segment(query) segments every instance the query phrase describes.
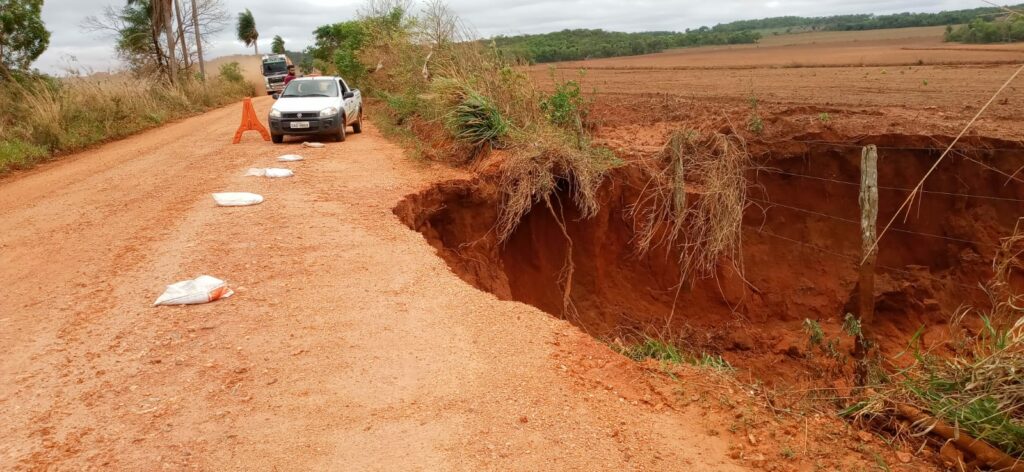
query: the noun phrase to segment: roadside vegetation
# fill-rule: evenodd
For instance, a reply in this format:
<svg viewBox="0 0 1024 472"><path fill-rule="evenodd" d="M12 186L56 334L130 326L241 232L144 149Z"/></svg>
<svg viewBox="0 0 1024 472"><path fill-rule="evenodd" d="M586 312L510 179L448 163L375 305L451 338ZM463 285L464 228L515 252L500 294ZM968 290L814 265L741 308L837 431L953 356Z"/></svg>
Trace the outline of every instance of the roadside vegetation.
<svg viewBox="0 0 1024 472"><path fill-rule="evenodd" d="M129 2L120 7L108 7L98 16L86 18L81 25L84 30L100 34L112 40L118 57L126 64L127 70L112 74L93 74L89 71L69 70L66 77L57 78L30 70L31 63L46 50L49 35L41 21L41 1L13 2L18 8L6 8L8 0L0 0L4 28L10 25L19 32L14 36L0 31L0 49L3 53L0 65L0 103L6 104L0 112L0 173L28 167L57 155L126 136L166 122L206 111L255 94L254 85L245 81L237 63L227 64L219 71L209 71L204 80L198 66L202 58L195 42L197 27L201 37L222 30L228 19L220 0L198 0L194 17L191 10L192 2L182 2L183 10L175 12L174 2L141 0ZM187 23L180 18L196 18Z"/></svg>
<svg viewBox="0 0 1024 472"><path fill-rule="evenodd" d="M197 80L183 81L175 86L156 79L125 76L109 78L68 78L56 79L42 76L26 77L16 83L0 84L0 101L7 104L0 118L0 173L29 167L56 154L77 151L92 145L127 136L163 123L225 105L254 94L253 85L242 80L236 65L225 67L225 73L204 83Z"/></svg>
<svg viewBox="0 0 1024 472"><path fill-rule="evenodd" d="M562 205L574 203L585 217L595 214L599 205L596 193L605 172L619 163L611 151L592 145L588 133L586 101L582 99L580 84L574 81L562 83L553 94L542 93L517 66L493 48L477 41L468 41L460 21L443 1L429 1L419 13L412 11L409 1L382 0L367 2L358 20L322 26L315 31L316 43L308 52L317 67L327 73L340 72L385 107L378 116L385 128L425 143L432 152L431 158L459 165L471 165L499 154L498 183L504 196L497 230L502 239L512 233L520 218L538 203L560 216ZM556 201L557 190L570 192L573 202Z"/></svg>

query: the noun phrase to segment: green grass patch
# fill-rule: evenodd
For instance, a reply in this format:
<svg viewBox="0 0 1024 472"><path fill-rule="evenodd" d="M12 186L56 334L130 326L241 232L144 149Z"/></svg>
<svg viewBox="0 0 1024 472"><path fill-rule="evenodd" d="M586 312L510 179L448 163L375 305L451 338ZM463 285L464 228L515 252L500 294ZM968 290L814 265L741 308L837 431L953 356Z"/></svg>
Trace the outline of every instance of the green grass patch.
<svg viewBox="0 0 1024 472"><path fill-rule="evenodd" d="M722 357L704 352L695 355L690 353L673 343L649 337L645 337L641 342L627 346L612 345L616 351L635 361L643 361L649 359L672 364L687 364L699 367L723 371L730 371L735 369Z"/></svg>

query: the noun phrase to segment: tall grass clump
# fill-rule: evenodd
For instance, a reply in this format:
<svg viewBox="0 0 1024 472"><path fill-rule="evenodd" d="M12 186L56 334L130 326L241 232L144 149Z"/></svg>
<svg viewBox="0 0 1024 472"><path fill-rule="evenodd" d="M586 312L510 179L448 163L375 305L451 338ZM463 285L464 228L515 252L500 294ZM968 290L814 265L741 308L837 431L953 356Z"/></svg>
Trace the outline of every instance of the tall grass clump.
<svg viewBox="0 0 1024 472"><path fill-rule="evenodd" d="M1004 240L993 265L993 277L984 287L989 296L989 306L984 308L964 307L956 313L951 324L955 335L949 347L952 352L940 353L921 349L916 335L909 351L913 356L913 363L908 367L895 369L894 373L879 372L867 398L849 408L846 413L861 419L872 420L904 416L909 407L926 413L931 418L914 420L912 432L931 431L939 421L975 439L986 442L1016 459L1024 460L1024 294L1019 293L1013 284L1024 272L1024 232L1019 223L1013 235Z"/></svg>
<svg viewBox="0 0 1024 472"><path fill-rule="evenodd" d="M610 151L592 145L581 126L565 126L586 114L581 100L572 95L571 85L561 87L552 95L543 94L516 64L502 58L494 46L479 42L441 0L429 1L418 16L410 14L407 2L392 0L373 0L363 9L361 22L362 42L357 56L371 71L360 86L387 106L391 124L407 127L444 154L444 160L461 165L472 165L496 150L502 151L497 180L503 195L497 227L499 238L504 240L513 232L522 217L538 204L549 209L560 219L562 204L574 204L584 218L595 214L599 206L596 194L605 172L618 163ZM572 202L558 200L559 191L571 196Z"/></svg>
<svg viewBox="0 0 1024 472"><path fill-rule="evenodd" d="M254 86L239 77L213 77L205 83L195 80L184 80L174 86L154 80L123 75L103 78L79 77L56 79L44 77L26 78L17 82L0 83L0 97L6 105L0 112L0 172L29 167L56 154L76 151L95 144L127 136L171 120L198 113L254 95Z"/></svg>
<svg viewBox="0 0 1024 472"><path fill-rule="evenodd" d="M718 133L701 133L691 130L681 130L672 134L664 148L647 167L649 181L637 202L631 206L630 213L637 225L637 247L643 253L660 246L678 252L682 280L694 276L700 277L712 275L721 260L739 261L743 213L747 205L748 182L744 173L752 166L742 138Z"/></svg>

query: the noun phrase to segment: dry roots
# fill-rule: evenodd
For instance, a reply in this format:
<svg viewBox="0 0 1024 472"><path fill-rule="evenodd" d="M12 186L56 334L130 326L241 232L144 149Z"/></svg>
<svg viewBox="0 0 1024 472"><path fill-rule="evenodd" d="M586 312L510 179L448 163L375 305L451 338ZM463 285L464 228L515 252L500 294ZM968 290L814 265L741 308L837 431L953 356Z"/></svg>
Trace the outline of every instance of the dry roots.
<svg viewBox="0 0 1024 472"><path fill-rule="evenodd" d="M746 207L748 182L744 174L750 167L750 158L740 137L715 133L701 135L693 131L679 131L674 133L657 159L649 168L650 179L639 200L629 209L637 227L637 247L641 254L661 245L678 250L682 281L692 277L706 277L713 274L718 263L723 258L739 261L743 213ZM689 196L696 196L691 202Z"/></svg>

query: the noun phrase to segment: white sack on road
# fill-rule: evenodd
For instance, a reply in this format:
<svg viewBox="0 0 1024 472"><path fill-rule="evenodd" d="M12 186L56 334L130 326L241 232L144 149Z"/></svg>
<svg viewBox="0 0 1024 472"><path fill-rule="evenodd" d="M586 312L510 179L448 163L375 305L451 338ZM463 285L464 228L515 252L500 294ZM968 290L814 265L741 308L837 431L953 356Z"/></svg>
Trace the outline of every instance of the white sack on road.
<svg viewBox="0 0 1024 472"><path fill-rule="evenodd" d="M322 148L326 146L322 143L316 142L305 142L301 144L305 147L312 148Z"/></svg>
<svg viewBox="0 0 1024 472"><path fill-rule="evenodd" d="M206 275L202 275L193 280L182 281L167 286L165 292L154 302L154 306L167 305L188 305L208 303L219 299L231 297L235 293L228 287L225 281Z"/></svg>
<svg viewBox="0 0 1024 472"><path fill-rule="evenodd" d="M290 162L301 161L304 159L301 155L290 154L286 155L278 156L277 161L282 162Z"/></svg>
<svg viewBox="0 0 1024 472"><path fill-rule="evenodd" d="M214 193L212 195L218 206L232 207L230 206L246 206L259 204L265 200L261 195L251 193L239 192L228 192L224 193Z"/></svg>
<svg viewBox="0 0 1024 472"><path fill-rule="evenodd" d="M280 168L250 168L246 175L249 176L264 176L270 178L281 178L292 177L294 174L293 170Z"/></svg>

